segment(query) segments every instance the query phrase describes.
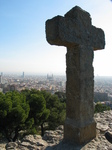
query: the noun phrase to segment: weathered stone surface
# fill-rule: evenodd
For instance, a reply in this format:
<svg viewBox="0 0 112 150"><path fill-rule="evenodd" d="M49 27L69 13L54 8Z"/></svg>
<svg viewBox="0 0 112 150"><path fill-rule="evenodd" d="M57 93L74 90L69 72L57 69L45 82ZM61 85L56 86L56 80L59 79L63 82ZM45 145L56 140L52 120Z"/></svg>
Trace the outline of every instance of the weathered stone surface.
<svg viewBox="0 0 112 150"><path fill-rule="evenodd" d="M57 16L52 19L46 21L46 37L48 42L53 45L56 45L69 47L79 45L87 45L91 47L93 47L94 50L103 49L105 44L104 36L104 32L100 28L96 28L96 27L91 25L91 21L90 14L77 6L73 8L73 9L66 13L64 17L60 16Z"/></svg>
<svg viewBox="0 0 112 150"><path fill-rule="evenodd" d="M81 46L83 45L72 48L68 48L67 51L66 59L67 69L67 85L66 89L67 103L67 117L76 120L74 120L78 126L82 126L86 123L92 121L93 117L93 89L94 91L93 70L92 64L93 58L93 49L88 46Z"/></svg>
<svg viewBox="0 0 112 150"><path fill-rule="evenodd" d="M41 147L46 147L48 145L46 141L42 139L43 138L39 135L28 135L30 136L25 136L22 141L20 145L23 146L30 147L31 148L32 146L33 149L37 149L38 147L43 148Z"/></svg>
<svg viewBox="0 0 112 150"><path fill-rule="evenodd" d="M50 130L52 131L45 131L45 133L43 137L43 141L44 139L48 144L49 142L49 146L50 145L58 144L60 140L61 143L63 136L63 127L62 126L60 127L54 131Z"/></svg>
<svg viewBox="0 0 112 150"><path fill-rule="evenodd" d="M103 49L105 45L105 41L104 34L103 30L95 27L91 24L91 20L90 15L89 13L81 9L80 7L76 6L68 12L66 13L64 17L60 16L57 16L52 19L46 21L46 37L48 42L53 45L66 46L67 48L66 62L67 66L66 72L67 76L66 93L67 98L66 113L66 117L64 133L64 139L70 141L80 144L87 142L92 139L96 137L96 124L93 117L94 108L93 104L94 82L93 68L92 64L93 60L93 52L94 50Z"/></svg>
<svg viewBox="0 0 112 150"><path fill-rule="evenodd" d="M75 141L79 143L83 143L88 141L96 136L96 131L95 133L96 128L96 124L93 118L93 113L94 109L93 102L93 90L94 85L93 76L93 69L92 65L93 57L93 48L91 48L88 46L81 46L83 45L72 48L72 47L67 49L66 61L67 67L67 80L66 93L67 99L66 104L66 113L67 117L65 123L65 130L64 135L65 139ZM86 50L86 54L85 52Z"/></svg>
<svg viewBox="0 0 112 150"><path fill-rule="evenodd" d="M6 150L16 149L18 146L19 145L15 142L9 142L6 146Z"/></svg>
<svg viewBox="0 0 112 150"><path fill-rule="evenodd" d="M97 123L97 127L96 128L100 130L101 133L105 133L109 128L109 126L107 125L102 125L101 123Z"/></svg>

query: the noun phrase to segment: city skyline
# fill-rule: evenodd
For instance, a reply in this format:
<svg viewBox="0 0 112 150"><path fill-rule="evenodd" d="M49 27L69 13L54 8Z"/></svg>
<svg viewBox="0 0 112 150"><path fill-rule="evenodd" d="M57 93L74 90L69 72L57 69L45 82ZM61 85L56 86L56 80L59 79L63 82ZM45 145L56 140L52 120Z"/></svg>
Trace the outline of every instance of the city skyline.
<svg viewBox="0 0 112 150"><path fill-rule="evenodd" d="M26 0L22 1L22 0L17 1L13 0L4 0L6 1L1 0L0 3L0 72L9 73L20 73L25 72L25 74L48 74L46 73L66 75L66 47L51 46L46 40L45 29L45 24L46 20L58 15L64 16L64 14L76 5L80 7L90 13L92 20L92 24L95 26L103 29L105 33L105 37L106 43L105 49L94 52L94 71L95 75L112 76L112 71L111 67L112 61L112 52L111 48L112 46L111 42L112 36L112 19L111 21L112 13L112 2L109 0L99 1L95 0L91 0L91 3L89 0L83 1L85 0L80 0L73 1L75 0L67 1L61 0L53 1L49 0L45 1L36 0L30 1L32 0Z"/></svg>

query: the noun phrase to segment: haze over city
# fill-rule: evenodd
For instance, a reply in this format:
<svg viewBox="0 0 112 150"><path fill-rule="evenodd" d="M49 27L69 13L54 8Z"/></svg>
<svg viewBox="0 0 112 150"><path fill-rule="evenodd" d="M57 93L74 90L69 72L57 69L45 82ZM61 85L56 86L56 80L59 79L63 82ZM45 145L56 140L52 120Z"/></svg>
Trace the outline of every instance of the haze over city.
<svg viewBox="0 0 112 150"><path fill-rule="evenodd" d="M17 0L19 1L11 0L1 0L0 3L0 72L9 73L22 73L23 71L27 74L48 74L46 73L65 75L66 71L66 61L65 57L66 53L66 47L51 46L46 40L45 29L45 24L46 20L58 15L64 16L64 14L76 5L89 12L91 16L92 20L92 24L97 27L104 29L105 35L106 45L104 50L99 50L94 53L94 71L95 75L106 76L112 76L112 71L111 67L112 63L112 41L111 43L112 37L112 2L109 0L94 0L70 0L72 1L59 0L55 1L51 0L44 1L40 0L32 0L34 1L28 0Z"/></svg>

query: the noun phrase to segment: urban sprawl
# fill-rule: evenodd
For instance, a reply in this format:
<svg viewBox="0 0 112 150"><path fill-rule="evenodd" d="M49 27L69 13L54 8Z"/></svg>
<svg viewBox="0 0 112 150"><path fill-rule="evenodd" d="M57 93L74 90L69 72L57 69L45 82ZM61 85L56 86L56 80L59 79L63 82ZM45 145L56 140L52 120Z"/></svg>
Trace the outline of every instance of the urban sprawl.
<svg viewBox="0 0 112 150"><path fill-rule="evenodd" d="M56 76L52 74L47 74L46 76L30 75L25 75L23 71L22 75L6 75L2 73L1 72L0 79L0 92L7 93L5 92L12 91L21 91L27 89L35 89L40 91L44 90L53 94L56 92L61 92L65 93L66 91L66 77L64 76ZM112 109L112 77L109 77L95 76L94 81L94 102L99 102L99 101L103 104L109 105Z"/></svg>

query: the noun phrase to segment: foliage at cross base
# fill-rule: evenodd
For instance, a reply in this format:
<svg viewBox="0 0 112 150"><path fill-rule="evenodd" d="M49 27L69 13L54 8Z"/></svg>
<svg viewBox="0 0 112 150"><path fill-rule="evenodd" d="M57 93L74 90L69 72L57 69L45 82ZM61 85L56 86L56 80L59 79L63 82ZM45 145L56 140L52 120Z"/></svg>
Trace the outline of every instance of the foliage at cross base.
<svg viewBox="0 0 112 150"><path fill-rule="evenodd" d="M104 112L105 111L110 110L110 107L102 104L99 102L95 105L95 108L94 113Z"/></svg>

